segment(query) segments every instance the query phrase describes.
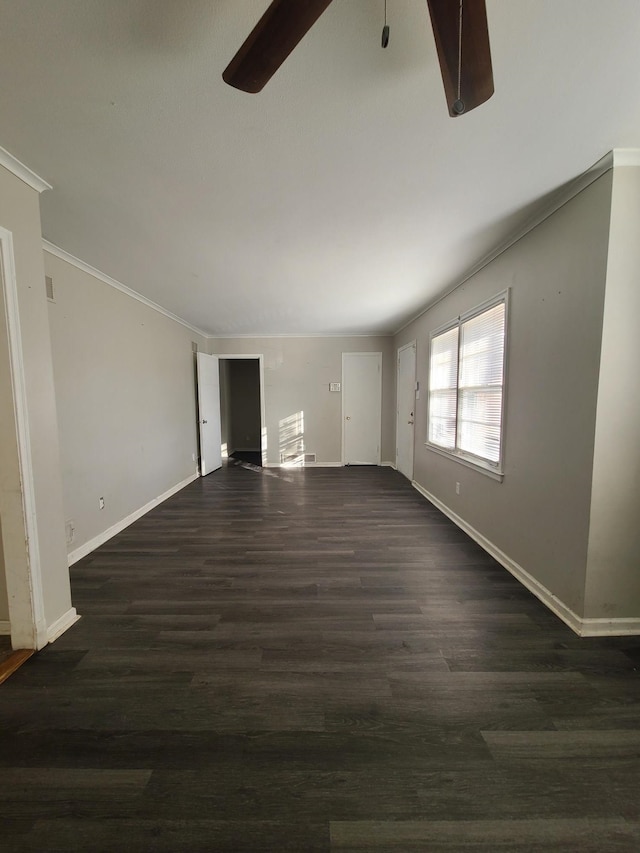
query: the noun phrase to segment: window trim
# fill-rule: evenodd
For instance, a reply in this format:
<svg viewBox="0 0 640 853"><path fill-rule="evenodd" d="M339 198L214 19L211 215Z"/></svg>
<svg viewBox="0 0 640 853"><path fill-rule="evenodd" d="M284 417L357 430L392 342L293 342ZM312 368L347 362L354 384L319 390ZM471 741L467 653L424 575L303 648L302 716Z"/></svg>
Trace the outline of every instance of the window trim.
<svg viewBox="0 0 640 853"><path fill-rule="evenodd" d="M509 288L501 292L438 327L430 332L427 390L427 438L424 444L429 450L480 472L498 481L502 481L504 477L506 397L507 385L509 310ZM459 392L460 350L460 330L463 323L489 310L500 303L504 303L505 309L503 358L503 372L500 427L500 457L497 464L457 448L449 449L429 441L429 434L431 393L431 356L433 339L454 328L458 328L458 375L456 379L456 443L457 439Z"/></svg>

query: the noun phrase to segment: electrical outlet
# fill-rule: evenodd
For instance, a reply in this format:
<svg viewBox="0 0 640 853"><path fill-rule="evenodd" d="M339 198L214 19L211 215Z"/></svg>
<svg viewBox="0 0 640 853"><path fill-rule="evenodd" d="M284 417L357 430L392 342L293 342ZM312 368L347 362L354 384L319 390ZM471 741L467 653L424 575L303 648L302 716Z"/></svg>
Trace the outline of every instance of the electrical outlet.
<svg viewBox="0 0 640 853"><path fill-rule="evenodd" d="M460 482L456 482L455 487L456 495L459 495L460 493Z"/></svg>
<svg viewBox="0 0 640 853"><path fill-rule="evenodd" d="M105 503L104 499L103 497L99 497L99 508L100 510L104 509Z"/></svg>

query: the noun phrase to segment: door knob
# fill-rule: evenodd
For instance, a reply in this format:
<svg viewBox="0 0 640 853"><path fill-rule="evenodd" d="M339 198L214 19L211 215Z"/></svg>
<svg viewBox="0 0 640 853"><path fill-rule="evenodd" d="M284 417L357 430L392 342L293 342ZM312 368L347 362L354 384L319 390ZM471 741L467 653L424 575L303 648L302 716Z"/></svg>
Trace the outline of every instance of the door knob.
<svg viewBox="0 0 640 853"><path fill-rule="evenodd" d="M205 419L203 419L202 422L202 424L206 424L209 422Z"/></svg>
<svg viewBox="0 0 640 853"><path fill-rule="evenodd" d="M346 416L345 420L346 419L347 420L351 420L351 417L350 416Z"/></svg>

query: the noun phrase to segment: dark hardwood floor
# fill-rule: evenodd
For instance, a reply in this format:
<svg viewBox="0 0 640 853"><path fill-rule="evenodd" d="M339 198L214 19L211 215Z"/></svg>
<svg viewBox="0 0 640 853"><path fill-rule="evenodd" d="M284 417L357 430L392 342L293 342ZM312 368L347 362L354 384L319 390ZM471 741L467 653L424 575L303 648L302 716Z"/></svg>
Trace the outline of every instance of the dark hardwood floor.
<svg viewBox="0 0 640 853"><path fill-rule="evenodd" d="M373 468L263 470L231 464L183 490L72 568L73 599L82 619L52 645L26 662L0 689L0 850L5 851L248 851L486 853L498 852L637 853L640 849L640 639L580 639L393 471Z"/></svg>

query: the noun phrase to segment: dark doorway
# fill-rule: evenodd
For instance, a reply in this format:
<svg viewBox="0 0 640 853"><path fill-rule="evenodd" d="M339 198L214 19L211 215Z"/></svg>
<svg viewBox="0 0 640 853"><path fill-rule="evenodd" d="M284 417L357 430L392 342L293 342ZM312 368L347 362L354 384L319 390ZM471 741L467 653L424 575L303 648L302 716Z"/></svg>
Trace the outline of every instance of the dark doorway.
<svg viewBox="0 0 640 853"><path fill-rule="evenodd" d="M259 358L232 358L220 357L219 367L220 375L221 432L223 448L226 444L228 457L258 465L262 465L260 377Z"/></svg>
<svg viewBox="0 0 640 853"><path fill-rule="evenodd" d="M230 458L240 461L250 463L254 465L261 466L262 464L262 453L254 451L233 451Z"/></svg>

